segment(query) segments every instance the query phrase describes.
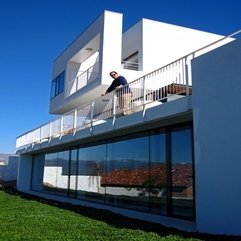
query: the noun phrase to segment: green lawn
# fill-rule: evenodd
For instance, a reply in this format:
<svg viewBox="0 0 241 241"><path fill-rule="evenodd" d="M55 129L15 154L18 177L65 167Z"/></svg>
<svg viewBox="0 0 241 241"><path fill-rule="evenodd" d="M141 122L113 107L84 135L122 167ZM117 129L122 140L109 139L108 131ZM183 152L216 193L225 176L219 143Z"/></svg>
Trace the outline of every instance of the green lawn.
<svg viewBox="0 0 241 241"><path fill-rule="evenodd" d="M115 241L122 240L126 241L131 240L139 241L144 240L150 241L155 240L171 241L184 240L235 240L227 237L222 238L215 236L203 236L180 232L174 229L165 228L160 225L130 219L104 211L97 210L89 208L77 207L71 205L43 200L30 196L22 195L16 192L12 192L8 190L0 190L0 241L12 241L19 240L23 241L52 240L70 241L79 240L89 240L93 241L98 240L102 241L115 240Z"/></svg>

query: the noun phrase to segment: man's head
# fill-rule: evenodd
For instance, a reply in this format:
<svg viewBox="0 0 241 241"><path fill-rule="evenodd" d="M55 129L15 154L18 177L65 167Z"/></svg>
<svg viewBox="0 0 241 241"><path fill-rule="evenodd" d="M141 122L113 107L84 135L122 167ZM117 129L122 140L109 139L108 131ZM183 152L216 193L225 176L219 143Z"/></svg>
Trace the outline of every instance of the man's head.
<svg viewBox="0 0 241 241"><path fill-rule="evenodd" d="M111 77L115 79L118 78L119 75L118 74L116 71L111 71L110 74Z"/></svg>

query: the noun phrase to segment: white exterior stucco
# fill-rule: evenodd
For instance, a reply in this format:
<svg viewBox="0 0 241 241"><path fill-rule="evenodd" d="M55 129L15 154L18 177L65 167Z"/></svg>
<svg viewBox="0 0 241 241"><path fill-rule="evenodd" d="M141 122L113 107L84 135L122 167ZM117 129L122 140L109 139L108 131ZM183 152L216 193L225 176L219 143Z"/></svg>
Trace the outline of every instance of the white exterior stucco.
<svg viewBox="0 0 241 241"><path fill-rule="evenodd" d="M19 156L17 155L9 155L8 158L7 162L6 162L1 165L0 166L0 181L6 182L7 181L16 181L17 179L18 168L19 160Z"/></svg>
<svg viewBox="0 0 241 241"><path fill-rule="evenodd" d="M20 155L20 160L18 169L17 186L18 190L28 192L30 189L31 185L31 181L32 163L32 155Z"/></svg>
<svg viewBox="0 0 241 241"><path fill-rule="evenodd" d="M240 174L241 166L241 132L240 125L241 113L240 109L241 97L240 93L241 85L241 41L238 40L217 49L193 60L193 109L195 154L196 188L196 217L197 229L201 232L241 235L241 178Z"/></svg>

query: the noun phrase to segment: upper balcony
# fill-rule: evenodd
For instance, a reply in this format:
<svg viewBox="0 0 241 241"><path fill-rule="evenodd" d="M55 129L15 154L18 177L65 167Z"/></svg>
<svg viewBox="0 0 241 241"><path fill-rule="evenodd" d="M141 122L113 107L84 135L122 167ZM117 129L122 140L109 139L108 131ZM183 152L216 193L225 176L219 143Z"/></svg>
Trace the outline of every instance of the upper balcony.
<svg viewBox="0 0 241 241"><path fill-rule="evenodd" d="M227 37L222 38L209 45L183 57L154 71L134 80L128 84L132 92L132 98L129 108L133 113L132 122L125 123L128 127L157 119L165 118L186 112L190 112L192 107L190 95L192 95L192 59L233 40L231 37L238 33L235 33ZM50 147L56 145L63 144L66 136L70 137L65 142L71 142L86 137L83 133L84 130L88 130L88 136L96 135L95 128L108 122L108 131L117 130L116 123L118 119L129 118L127 117L121 117L122 112L117 99L126 93L124 87L118 91L118 97L115 91L104 96L93 99L88 103L84 104L54 120L24 134L17 138L16 149L19 152L29 152L38 149ZM107 131L105 128L99 128L99 134ZM174 108L167 104L175 101L176 105ZM152 108L154 112L148 116L147 114ZM138 120L138 115L141 116Z"/></svg>
<svg viewBox="0 0 241 241"><path fill-rule="evenodd" d="M80 106L88 103L99 96L107 89L111 82L109 72L114 70L127 78L128 82L131 82L146 74L179 58L222 37L219 35L182 27L146 19L141 20L124 32L122 32L122 14L113 12L106 11L91 24L54 60L53 67L52 86L49 112L52 114L64 114Z"/></svg>
<svg viewBox="0 0 241 241"><path fill-rule="evenodd" d="M69 70L69 74L67 74L67 78L69 79L66 90L66 96L67 98L74 94L85 87L96 81L100 78L99 61L99 53L98 51L94 53L88 58L88 59L81 63L78 72L71 69ZM123 70L130 70L139 71L140 69L139 63L138 62L138 58L129 60L124 60L121 62L121 66ZM93 51L89 47L88 52Z"/></svg>

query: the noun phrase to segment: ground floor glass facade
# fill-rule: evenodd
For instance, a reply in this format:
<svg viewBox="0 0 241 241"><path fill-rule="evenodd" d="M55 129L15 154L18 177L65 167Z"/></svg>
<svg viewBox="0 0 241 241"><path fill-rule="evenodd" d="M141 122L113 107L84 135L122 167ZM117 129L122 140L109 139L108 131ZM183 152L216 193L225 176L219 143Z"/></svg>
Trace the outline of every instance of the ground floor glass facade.
<svg viewBox="0 0 241 241"><path fill-rule="evenodd" d="M177 127L171 127L118 137L98 142L54 152L34 155L33 159L32 182L32 190L67 196L78 199L116 206L169 216L175 216L193 219L195 215L194 212L194 190L193 153L192 126L189 124Z"/></svg>

